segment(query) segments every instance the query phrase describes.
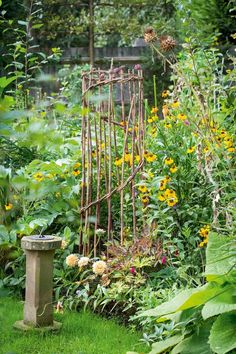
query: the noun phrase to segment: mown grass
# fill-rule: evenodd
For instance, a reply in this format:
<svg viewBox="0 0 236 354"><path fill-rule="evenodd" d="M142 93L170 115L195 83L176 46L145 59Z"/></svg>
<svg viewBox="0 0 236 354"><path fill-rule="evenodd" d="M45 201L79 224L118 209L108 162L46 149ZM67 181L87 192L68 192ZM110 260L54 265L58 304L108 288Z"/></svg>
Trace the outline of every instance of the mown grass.
<svg viewBox="0 0 236 354"><path fill-rule="evenodd" d="M29 332L22 332L12 328L15 321L22 319L23 311L23 303L15 299L7 298L0 298L0 353L3 354L124 354L128 351L133 350L140 352L145 352L145 348L138 343L140 337L138 333L133 333L126 328L117 324L113 321L104 319L88 312L66 312L63 314L56 314L55 319L62 322L63 326L58 334Z"/></svg>

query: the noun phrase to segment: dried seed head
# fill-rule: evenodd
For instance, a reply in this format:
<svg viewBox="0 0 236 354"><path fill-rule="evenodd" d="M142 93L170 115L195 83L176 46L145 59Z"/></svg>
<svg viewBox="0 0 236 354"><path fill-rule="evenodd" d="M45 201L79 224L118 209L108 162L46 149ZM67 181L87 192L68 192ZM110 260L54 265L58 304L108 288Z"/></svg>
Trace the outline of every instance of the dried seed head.
<svg viewBox="0 0 236 354"><path fill-rule="evenodd" d="M168 35L169 36L161 36L160 39L160 47L162 51L166 52L172 50L176 45L176 40L172 37Z"/></svg>
<svg viewBox="0 0 236 354"><path fill-rule="evenodd" d="M157 39L158 38L156 33L152 27L149 27L145 29L144 34L144 39L146 43L151 43L156 41Z"/></svg>

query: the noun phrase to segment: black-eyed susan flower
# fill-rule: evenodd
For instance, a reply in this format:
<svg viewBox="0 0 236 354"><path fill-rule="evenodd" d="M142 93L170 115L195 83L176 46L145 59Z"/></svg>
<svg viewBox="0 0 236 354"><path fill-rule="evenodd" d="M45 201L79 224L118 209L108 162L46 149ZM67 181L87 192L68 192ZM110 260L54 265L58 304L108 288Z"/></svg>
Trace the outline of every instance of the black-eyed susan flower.
<svg viewBox="0 0 236 354"><path fill-rule="evenodd" d="M150 201L149 200L148 196L144 195L141 200L142 200L143 205L144 204L146 204Z"/></svg>
<svg viewBox="0 0 236 354"><path fill-rule="evenodd" d="M166 189L166 192L165 190L164 195L166 199L171 198L176 198L176 192L174 190L170 189Z"/></svg>
<svg viewBox="0 0 236 354"><path fill-rule="evenodd" d="M166 182L164 179L160 181L159 189L162 191L166 188Z"/></svg>
<svg viewBox="0 0 236 354"><path fill-rule="evenodd" d="M129 153L125 153L124 157L124 161L128 163L129 162L131 162L131 154Z"/></svg>
<svg viewBox="0 0 236 354"><path fill-rule="evenodd" d="M158 111L158 107L152 107L151 112L151 114L156 114Z"/></svg>
<svg viewBox="0 0 236 354"><path fill-rule="evenodd" d="M165 201L166 199L163 193L159 194L158 197L159 201Z"/></svg>
<svg viewBox="0 0 236 354"><path fill-rule="evenodd" d="M164 98L167 98L169 95L169 91L168 90L164 90L161 95L163 99Z"/></svg>
<svg viewBox="0 0 236 354"><path fill-rule="evenodd" d="M126 122L122 120L120 123L121 126L124 127L128 124Z"/></svg>
<svg viewBox="0 0 236 354"><path fill-rule="evenodd" d="M123 160L122 158L117 157L114 163L116 167L117 166L120 166L122 164Z"/></svg>
<svg viewBox="0 0 236 354"><path fill-rule="evenodd" d="M231 153L235 152L235 148L233 147L231 147L226 150Z"/></svg>
<svg viewBox="0 0 236 354"><path fill-rule="evenodd" d="M173 107L171 108L177 108L181 105L180 104L178 100L174 100L171 106Z"/></svg>
<svg viewBox="0 0 236 354"><path fill-rule="evenodd" d="M165 176L164 181L167 183L171 181L171 177L169 176Z"/></svg>
<svg viewBox="0 0 236 354"><path fill-rule="evenodd" d="M149 163L154 162L156 160L157 156L155 154L149 153L147 157L146 156L146 161Z"/></svg>
<svg viewBox="0 0 236 354"><path fill-rule="evenodd" d="M177 118L183 121L184 121L188 118L187 117L185 114L181 113L177 115Z"/></svg>
<svg viewBox="0 0 236 354"><path fill-rule="evenodd" d="M164 126L165 128L170 129L172 126L172 124L170 123L165 123Z"/></svg>
<svg viewBox="0 0 236 354"><path fill-rule="evenodd" d="M147 121L149 122L147 123L153 123L153 118L152 117L148 117Z"/></svg>
<svg viewBox="0 0 236 354"><path fill-rule="evenodd" d="M138 188L138 190L142 193L147 193L148 192L148 188L144 185L140 185Z"/></svg>
<svg viewBox="0 0 236 354"><path fill-rule="evenodd" d="M13 208L13 204L9 203L4 206L6 211L8 211L12 209Z"/></svg>
<svg viewBox="0 0 236 354"><path fill-rule="evenodd" d="M43 174L40 172L38 172L34 174L33 177L36 181L41 182L44 178Z"/></svg>
<svg viewBox="0 0 236 354"><path fill-rule="evenodd" d="M208 238L205 238L201 243L200 241L199 247L203 247L207 245L208 241Z"/></svg>
<svg viewBox="0 0 236 354"><path fill-rule="evenodd" d="M75 176L78 176L81 172L79 170L75 170L71 173Z"/></svg>
<svg viewBox="0 0 236 354"><path fill-rule="evenodd" d="M170 168L170 172L173 173L175 173L178 169L176 165L174 163Z"/></svg>
<svg viewBox="0 0 236 354"><path fill-rule="evenodd" d="M174 160L172 158L168 157L166 158L165 158L164 162L166 165L170 165L174 163Z"/></svg>
<svg viewBox="0 0 236 354"><path fill-rule="evenodd" d="M94 150L92 150L92 154L91 152L93 158L97 157L96 156L96 151Z"/></svg>
<svg viewBox="0 0 236 354"><path fill-rule="evenodd" d="M171 198L167 200L167 204L169 207L173 207L174 206L178 203L178 199L176 198Z"/></svg>
<svg viewBox="0 0 236 354"><path fill-rule="evenodd" d="M141 159L140 155L136 155L135 157L135 161L139 163Z"/></svg>
<svg viewBox="0 0 236 354"><path fill-rule="evenodd" d="M191 147L187 149L187 154L192 154L196 149L196 147L194 146Z"/></svg>

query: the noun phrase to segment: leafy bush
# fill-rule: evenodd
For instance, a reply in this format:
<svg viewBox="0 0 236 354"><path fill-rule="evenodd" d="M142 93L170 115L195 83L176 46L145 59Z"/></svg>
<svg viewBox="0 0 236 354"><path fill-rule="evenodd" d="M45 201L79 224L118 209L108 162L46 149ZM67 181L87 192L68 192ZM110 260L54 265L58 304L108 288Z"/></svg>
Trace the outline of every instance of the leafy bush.
<svg viewBox="0 0 236 354"><path fill-rule="evenodd" d="M173 322L173 328L172 335L167 335L165 339L153 344L150 354L156 354L164 352L171 349L171 354L184 353L192 353L213 352L219 354L227 353L236 348L235 333L236 316L235 313L236 307L235 294L236 272L235 266L236 244L236 237L227 237L212 233L209 238L206 254L206 267L205 274L207 283L200 287L185 290L180 293L170 301L162 304L154 309L141 313L140 316L152 316L157 318L157 323L169 321Z"/></svg>

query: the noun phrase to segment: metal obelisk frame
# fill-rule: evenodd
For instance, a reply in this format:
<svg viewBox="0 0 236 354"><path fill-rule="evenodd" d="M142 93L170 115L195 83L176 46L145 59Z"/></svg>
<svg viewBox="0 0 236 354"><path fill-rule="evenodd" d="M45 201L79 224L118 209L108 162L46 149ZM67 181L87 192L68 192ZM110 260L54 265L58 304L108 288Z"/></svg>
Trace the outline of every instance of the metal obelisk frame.
<svg viewBox="0 0 236 354"><path fill-rule="evenodd" d="M120 200L120 244L124 243L124 190L129 187L132 200L133 234L136 238L137 227L136 208L136 192L134 187L136 174L141 170L144 162L144 133L145 129L143 101L143 79L142 70L134 70L126 72L121 68L106 71L92 68L89 72L82 72L82 102L83 106L82 129L82 165L81 220L82 229L80 237L80 245L83 245L83 253L88 254L92 246L96 257L97 249L97 243L96 230L100 228L101 206L103 202L107 203L107 221L105 226L108 241L113 241L113 226L112 199L115 194L119 194ZM93 245L89 241L85 241L85 236L90 228L90 217L96 215Z"/></svg>

